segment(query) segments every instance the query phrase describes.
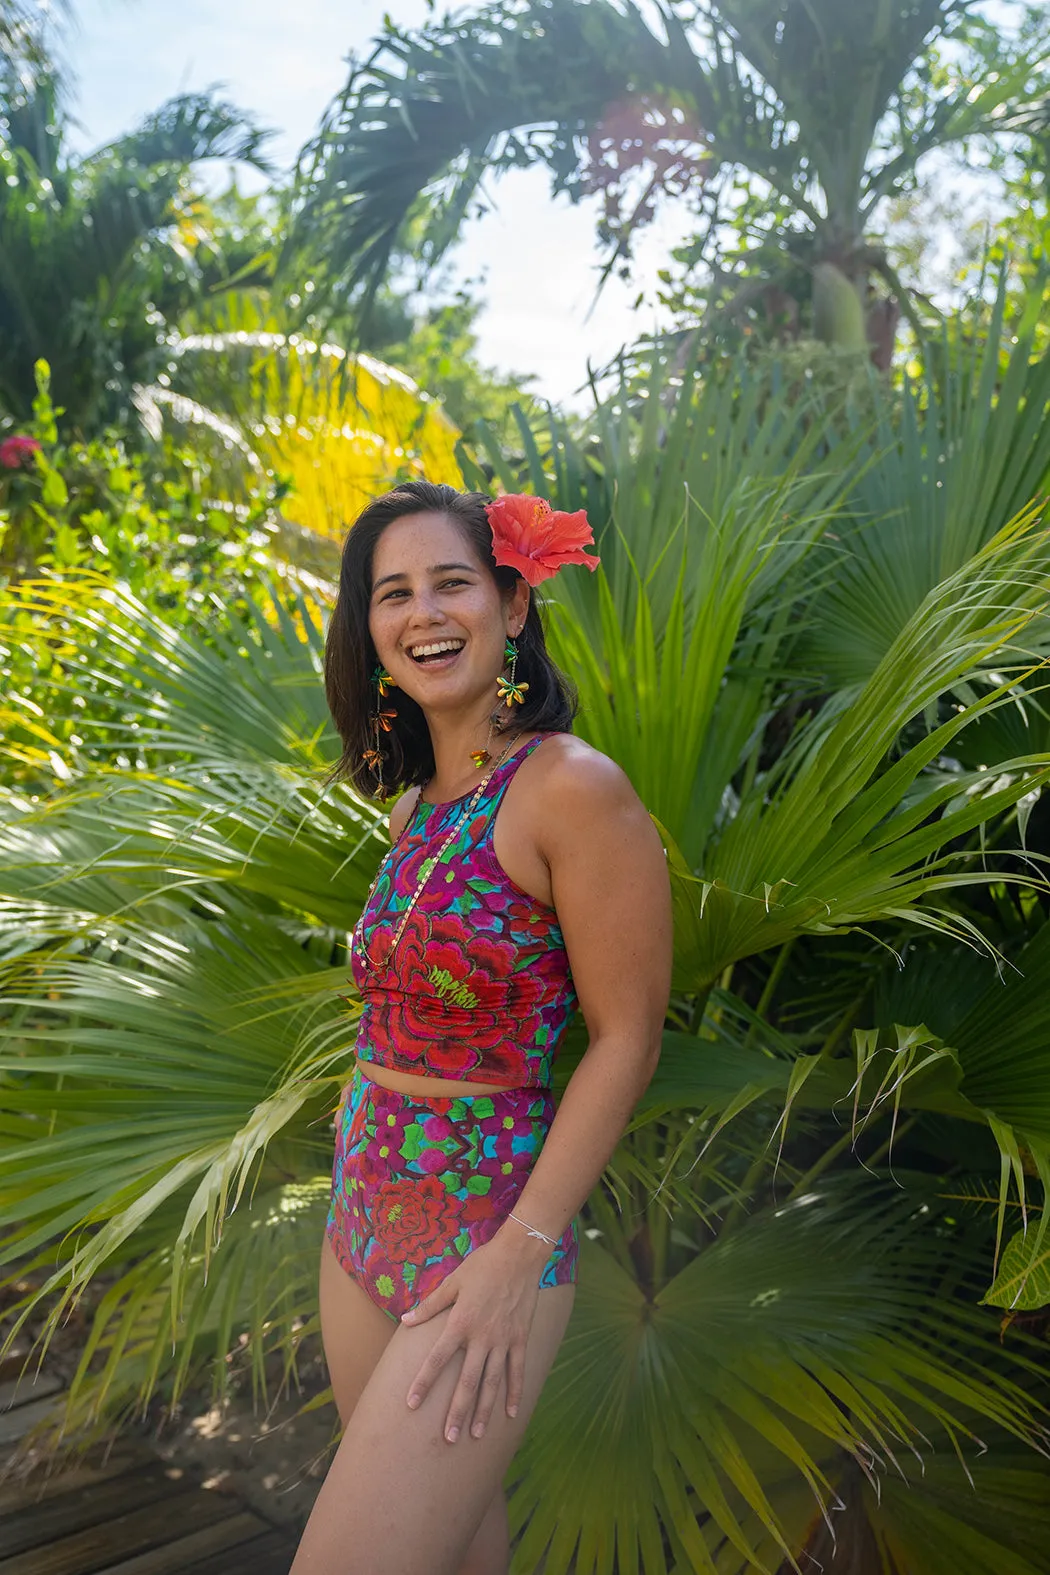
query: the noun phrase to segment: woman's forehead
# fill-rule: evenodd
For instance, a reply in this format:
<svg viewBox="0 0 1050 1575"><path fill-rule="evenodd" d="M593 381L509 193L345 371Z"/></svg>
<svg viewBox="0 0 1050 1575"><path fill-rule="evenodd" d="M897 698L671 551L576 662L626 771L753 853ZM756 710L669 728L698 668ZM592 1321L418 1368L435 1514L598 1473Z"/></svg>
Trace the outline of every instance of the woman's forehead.
<svg viewBox="0 0 1050 1575"><path fill-rule="evenodd" d="M399 569L419 569L448 562L452 558L475 565L477 555L466 533L448 514L428 511L400 517L387 526L378 539L373 553L373 580Z"/></svg>

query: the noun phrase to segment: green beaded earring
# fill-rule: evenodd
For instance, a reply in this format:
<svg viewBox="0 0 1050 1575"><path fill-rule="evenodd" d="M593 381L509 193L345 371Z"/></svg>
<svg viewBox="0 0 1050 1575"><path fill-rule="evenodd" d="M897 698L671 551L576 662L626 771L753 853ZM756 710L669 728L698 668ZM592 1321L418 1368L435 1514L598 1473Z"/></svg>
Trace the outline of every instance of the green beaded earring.
<svg viewBox="0 0 1050 1575"><path fill-rule="evenodd" d="M516 682L516 672L518 653L514 639L508 637L505 646L505 661L510 667L509 676L500 675L497 681L497 691L498 699L504 702L509 710L515 703L524 704L525 695L529 688L528 682Z"/></svg>

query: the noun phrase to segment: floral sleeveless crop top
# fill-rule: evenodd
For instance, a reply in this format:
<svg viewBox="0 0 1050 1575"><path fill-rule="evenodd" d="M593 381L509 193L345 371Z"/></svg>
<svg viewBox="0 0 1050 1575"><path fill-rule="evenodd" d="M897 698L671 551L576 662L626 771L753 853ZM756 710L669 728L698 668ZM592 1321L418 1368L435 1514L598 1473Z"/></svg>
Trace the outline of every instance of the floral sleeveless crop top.
<svg viewBox="0 0 1050 1575"><path fill-rule="evenodd" d="M548 735L540 735L520 747L493 774L472 815L465 820L421 892L391 957L390 946L400 918L414 894L423 862L437 852L471 795L442 804L417 803L400 837L389 853L355 931L351 954L354 979L364 1003L355 1049L359 1060L399 1070L508 1087L549 1087L555 1053L577 1000L556 912L512 883L495 856L492 835L497 811L516 769ZM372 965L368 969L357 952L363 944Z"/></svg>

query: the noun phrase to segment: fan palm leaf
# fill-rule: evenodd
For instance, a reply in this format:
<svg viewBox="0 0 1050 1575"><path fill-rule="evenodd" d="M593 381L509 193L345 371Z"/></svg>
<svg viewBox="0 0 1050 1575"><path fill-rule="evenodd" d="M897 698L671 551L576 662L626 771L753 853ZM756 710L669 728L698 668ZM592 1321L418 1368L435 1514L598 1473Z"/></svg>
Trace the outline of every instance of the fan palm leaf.
<svg viewBox="0 0 1050 1575"><path fill-rule="evenodd" d="M508 458L484 422L476 428L477 448L487 470L482 471L470 449L460 444L460 463L472 486L487 487L489 474L508 492L527 486L540 495L556 496L564 509L586 509L596 531L615 616L626 628L638 614L637 584L643 581L658 631L671 619L674 598L684 578L686 628L691 629L703 596L710 613L713 576L743 574L744 607L774 600L819 542L837 527L856 474L860 440L848 437L827 453L820 406L780 380L735 360L697 377L695 356L681 368L655 362L646 371L646 397L641 407L625 385L599 405L582 435L553 413L539 440L517 411L526 464ZM588 641L601 639L600 580L568 575L557 585L556 598ZM813 571L819 575L828 571L823 561Z"/></svg>
<svg viewBox="0 0 1050 1575"><path fill-rule="evenodd" d="M841 558L819 604L803 654L837 687L852 686L869 676L904 624L940 580L961 568L1016 514L1045 492L1050 469L1050 357L1032 355L1038 298L1031 296L1023 318L1007 333L1005 285L1002 281L988 326L973 323L970 348L954 361L945 340L942 372L932 358L919 385L906 381L898 396L871 386L878 417L849 502L854 527L847 532Z"/></svg>
<svg viewBox="0 0 1050 1575"><path fill-rule="evenodd" d="M977 1453L976 1424L1028 1434L1022 1373L991 1379L979 1355L983 1342L972 1319L960 1317L949 1327L924 1321L926 1275L936 1271L932 1220L890 1197L877 1225L866 1210L862 1221L847 1188L810 1194L720 1237L650 1296L596 1244L585 1253L578 1312L513 1473L512 1522L523 1528L515 1567L587 1575L656 1568L708 1571L776 1570L782 1559L792 1568L813 1507L800 1495L793 1507L802 1524L783 1525L748 1462L758 1453L779 1455L794 1479L818 1494L830 1516L836 1500L837 1453L854 1459L870 1478L879 1456L916 1482L930 1433ZM637 1470L642 1439L655 1451L650 1473ZM832 1278L814 1281L813 1262L834 1263ZM893 1224L908 1214L914 1223L903 1234Z"/></svg>
<svg viewBox="0 0 1050 1575"><path fill-rule="evenodd" d="M886 768L886 757L905 726L942 695L999 662L1017 661L1025 628L1045 607L1045 581L1038 566L1045 546L1033 510L1006 528L957 574L944 580L912 618L868 682L846 705L829 704L801 726L773 773L758 772L758 724L769 709L762 682L772 660L753 662L759 676L750 684L742 677L727 694L745 721L714 738L731 653L746 671L747 654L734 649L740 614L735 576L728 568L710 582L711 608L686 635L681 592L659 640L646 591L639 587L636 626L629 634L607 615L601 644L591 644L567 622L554 620L554 647L581 681L581 731L620 762L673 838L688 837L686 859L673 862L678 897L676 943L682 987L705 989L736 959L785 940L800 927L844 926L900 915L947 882L985 879L984 874L946 873L940 854L954 839L1039 787L1050 763L1038 755L1005 763L1002 777L953 775L916 796L918 778L966 726L1002 696L991 693L974 701ZM749 744L752 758L750 779L719 822L711 811L720 811ZM701 764L715 761L724 774L693 797ZM669 703L677 723L670 738L660 725ZM753 567L745 542L740 551L744 574ZM695 814L699 802L710 811L706 822ZM730 622L722 644L721 617Z"/></svg>

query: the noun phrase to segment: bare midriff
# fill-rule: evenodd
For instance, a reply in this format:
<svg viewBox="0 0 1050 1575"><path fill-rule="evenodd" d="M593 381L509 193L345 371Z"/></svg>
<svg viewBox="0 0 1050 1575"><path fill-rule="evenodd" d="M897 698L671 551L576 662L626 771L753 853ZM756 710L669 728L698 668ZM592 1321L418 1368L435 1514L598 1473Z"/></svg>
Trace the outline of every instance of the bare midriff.
<svg viewBox="0 0 1050 1575"><path fill-rule="evenodd" d="M380 1086L396 1092L423 1098L465 1098L507 1092L506 1088L488 1083L471 1081L449 1080L434 1076L409 1073L377 1065L370 1061L359 1061L357 1065L362 1076Z"/></svg>

